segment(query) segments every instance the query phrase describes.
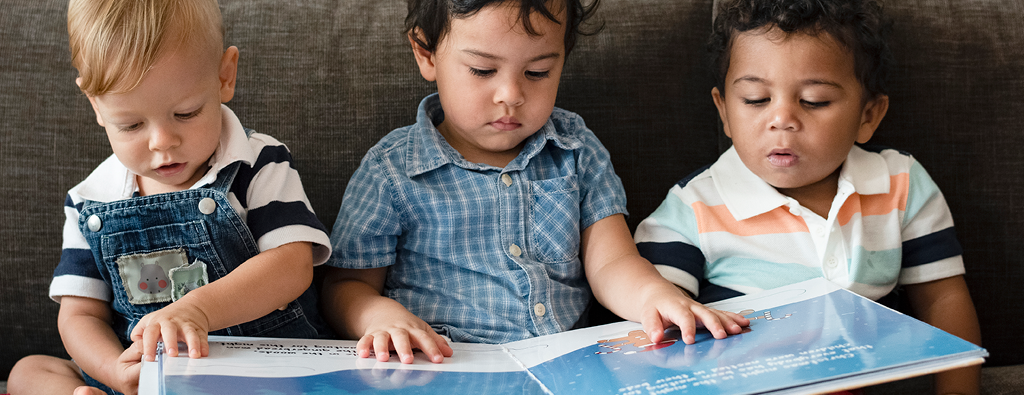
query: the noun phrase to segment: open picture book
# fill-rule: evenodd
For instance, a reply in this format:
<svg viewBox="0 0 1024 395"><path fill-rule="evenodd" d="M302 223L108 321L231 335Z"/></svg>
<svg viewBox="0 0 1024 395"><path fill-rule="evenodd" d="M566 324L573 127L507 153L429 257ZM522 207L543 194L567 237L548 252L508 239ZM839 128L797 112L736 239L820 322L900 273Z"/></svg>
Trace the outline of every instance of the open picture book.
<svg viewBox="0 0 1024 395"><path fill-rule="evenodd" d="M453 343L454 355L437 365L418 353L414 364L400 364L394 356L386 363L356 356L354 341L222 337L210 336L210 357L196 359L159 355L156 362L143 363L139 394L376 394L380 393L465 394L560 394L597 393L626 395L695 394L819 393L867 386L982 363L988 353L982 348L820 279L722 301L708 306L739 313L752 320L748 331L719 340L700 328L693 346L673 339L652 345L638 322L621 322L497 345Z"/></svg>

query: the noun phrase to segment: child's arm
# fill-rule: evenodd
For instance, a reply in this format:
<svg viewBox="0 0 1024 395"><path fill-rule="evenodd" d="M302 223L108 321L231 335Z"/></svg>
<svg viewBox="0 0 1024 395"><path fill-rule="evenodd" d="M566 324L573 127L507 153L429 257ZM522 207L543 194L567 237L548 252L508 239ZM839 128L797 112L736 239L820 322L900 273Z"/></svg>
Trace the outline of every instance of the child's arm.
<svg viewBox="0 0 1024 395"><path fill-rule="evenodd" d="M929 282L905 286L911 306L917 318L936 327L980 346L981 338L976 312L965 282L961 275ZM980 365L938 373L935 378L935 390L937 394L978 394L980 390Z"/></svg>
<svg viewBox="0 0 1024 395"><path fill-rule="evenodd" d="M413 362L412 348L419 348L433 363L442 363L445 357L452 357L453 351L444 338L436 333L426 322L411 313L399 303L382 295L387 267L371 269L347 269L329 268L323 287L325 316L329 323L346 338L359 338L357 352L361 358L368 358L371 346L379 362L386 362L389 358L389 350L395 350L401 362L407 364Z"/></svg>
<svg viewBox="0 0 1024 395"><path fill-rule="evenodd" d="M142 341L142 351L148 361L155 360L156 344L158 339L163 339L168 355L178 356L177 342L183 339L187 346L190 358L197 358L208 355L209 349L207 338L208 332L250 321L263 316L285 305L299 297L311 285L313 274L312 247L310 242L294 242L264 251L246 261L222 278L194 290L167 306L143 317L131 333L132 341Z"/></svg>
<svg viewBox="0 0 1024 395"><path fill-rule="evenodd" d="M584 264L586 275L597 300L611 311L626 319L641 322L651 341L656 343L663 340L665 328L674 324L680 328L683 342L693 344L697 325L704 326L718 339L742 332L741 326L748 326L750 321L737 314L708 308L693 300L673 284L663 278L651 264L639 255L623 216L618 214L600 220L584 230L581 239L581 259Z"/></svg>
<svg viewBox="0 0 1024 395"><path fill-rule="evenodd" d="M93 378L122 393L131 394L137 391L142 359L142 354L138 345L134 344L126 350L122 346L110 325L112 312L107 302L85 297L63 296L61 300L58 318L58 328L67 352L81 369Z"/></svg>

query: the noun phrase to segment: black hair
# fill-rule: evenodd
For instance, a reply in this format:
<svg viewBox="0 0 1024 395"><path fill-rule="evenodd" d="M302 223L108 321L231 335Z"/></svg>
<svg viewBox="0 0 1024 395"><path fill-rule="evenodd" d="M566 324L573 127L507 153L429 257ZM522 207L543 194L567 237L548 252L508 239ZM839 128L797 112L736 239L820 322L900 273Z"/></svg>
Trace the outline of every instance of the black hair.
<svg viewBox="0 0 1024 395"><path fill-rule="evenodd" d="M408 0L408 14L405 21L405 33L423 48L431 52L435 51L439 42L448 32L452 19L470 17L488 5L500 5L507 2L515 4L516 0ZM599 0L595 0L589 5L584 5L581 0L561 0L565 7L566 28L564 42L566 56L571 51L576 42L577 36L594 34L600 27L592 31L585 31L582 24L591 17L597 8ZM536 12L556 23L561 24L556 15L559 10L549 8L549 0L518 0L519 10L519 20L527 33L531 35L537 35L530 22L530 15Z"/></svg>
<svg viewBox="0 0 1024 395"><path fill-rule="evenodd" d="M768 29L777 28L786 34L801 33L815 36L825 33L852 52L854 56L856 75L868 94L868 98L886 94L886 81L892 60L887 40L891 27L891 21L884 17L881 5L874 0L728 0L719 4L713 24L713 30L708 44L716 85L720 92L724 92L726 75L730 60L730 50L737 34L757 29Z"/></svg>

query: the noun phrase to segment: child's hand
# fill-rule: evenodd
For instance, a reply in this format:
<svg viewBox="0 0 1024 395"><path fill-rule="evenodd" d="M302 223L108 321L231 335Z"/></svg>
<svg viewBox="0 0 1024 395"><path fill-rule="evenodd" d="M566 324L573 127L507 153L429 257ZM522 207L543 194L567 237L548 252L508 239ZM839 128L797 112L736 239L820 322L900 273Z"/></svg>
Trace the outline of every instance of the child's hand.
<svg viewBox="0 0 1024 395"><path fill-rule="evenodd" d="M138 391L138 385L142 363L143 354L138 343L134 343L120 355L109 373L112 381L109 385L111 388L125 394L136 394ZM79 393L78 388L75 393Z"/></svg>
<svg viewBox="0 0 1024 395"><path fill-rule="evenodd" d="M146 361L155 361L157 342L162 339L167 355L174 357L178 355L178 341L183 339L187 346L189 358L198 358L208 356L209 352L209 347L207 338L209 330L209 320L203 311L183 298L157 311L148 314L132 329L131 338L137 344L141 340L143 355Z"/></svg>
<svg viewBox="0 0 1024 395"><path fill-rule="evenodd" d="M389 359L389 350L395 350L401 362L405 364L410 364L414 362L413 348L418 348L434 363L442 363L445 357L453 356L453 351L444 338L436 333L426 322L404 310L393 312L398 315L397 319L390 319L370 326L357 344L357 352L360 358L369 358L371 347L378 361L386 363Z"/></svg>
<svg viewBox="0 0 1024 395"><path fill-rule="evenodd" d="M690 298L672 284L665 282L658 282L650 285L642 302L643 310L641 322L651 341L657 344L665 339L664 330L673 324L679 327L682 341L687 344L694 344L696 327L704 327L717 339L722 339L730 335L742 333L742 328L749 325L749 320L735 313L708 308Z"/></svg>

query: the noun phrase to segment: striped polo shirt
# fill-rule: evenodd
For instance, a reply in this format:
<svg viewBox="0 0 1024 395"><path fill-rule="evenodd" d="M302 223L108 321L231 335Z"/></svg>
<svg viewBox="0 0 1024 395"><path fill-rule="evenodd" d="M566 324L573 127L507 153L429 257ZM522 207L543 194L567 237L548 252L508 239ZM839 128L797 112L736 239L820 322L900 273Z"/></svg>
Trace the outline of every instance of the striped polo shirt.
<svg viewBox="0 0 1024 395"><path fill-rule="evenodd" d="M827 217L823 218L781 193L754 174L742 162L734 148L730 148L712 165L696 172L672 187L661 206L638 226L634 239L642 255L651 261L666 278L697 296L704 303L742 294L747 294L819 277L874 300L889 294L898 284L921 283L963 274L962 250L956 238L951 215L941 192L922 166L909 154L891 149L869 150L855 145L851 150L840 172L837 192Z"/></svg>
<svg viewBox="0 0 1024 395"><path fill-rule="evenodd" d="M292 242L304 241L312 243L314 265L322 264L329 258L331 251L326 230L315 215L302 186L298 173L292 166L290 153L285 145L268 135L253 132L249 137L234 112L222 104L223 124L219 146L210 160L210 169L205 176L194 184L190 189L206 187L215 181L220 170L237 161L242 162L227 196L234 209L247 224L261 252ZM79 214L85 200L108 202L130 198L138 192L135 175L122 164L115 156L111 155L84 180L69 191L64 204L66 219L63 229L62 257L55 270L49 292L50 298L58 302L62 296L76 296L111 301L113 296L110 286L103 281L88 244L79 227Z"/></svg>

